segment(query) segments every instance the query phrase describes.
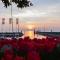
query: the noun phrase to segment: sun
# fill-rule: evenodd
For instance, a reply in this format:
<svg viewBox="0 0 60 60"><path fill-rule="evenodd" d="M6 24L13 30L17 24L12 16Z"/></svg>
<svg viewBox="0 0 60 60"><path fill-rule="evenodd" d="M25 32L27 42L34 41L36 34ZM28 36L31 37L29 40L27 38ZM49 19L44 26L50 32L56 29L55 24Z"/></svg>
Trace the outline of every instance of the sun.
<svg viewBox="0 0 60 60"><path fill-rule="evenodd" d="M32 24L28 25L27 24L27 29L31 30L34 29L34 25L30 25Z"/></svg>
<svg viewBox="0 0 60 60"><path fill-rule="evenodd" d="M32 25L28 25L28 29L33 29L33 26Z"/></svg>

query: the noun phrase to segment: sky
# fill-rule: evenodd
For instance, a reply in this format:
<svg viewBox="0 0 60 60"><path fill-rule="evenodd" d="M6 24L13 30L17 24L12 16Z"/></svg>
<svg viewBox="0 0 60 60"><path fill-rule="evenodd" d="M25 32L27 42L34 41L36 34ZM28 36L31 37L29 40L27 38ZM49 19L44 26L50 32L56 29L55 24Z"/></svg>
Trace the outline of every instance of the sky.
<svg viewBox="0 0 60 60"><path fill-rule="evenodd" d="M14 3L12 8L14 9L12 9L13 13L12 16L13 14L14 24L14 28L15 32L16 30L15 18L19 18L20 25L20 29L24 29L22 30L27 29L32 29L36 28L37 30L37 28L42 31L44 31L45 28L45 31L51 31L51 29L54 31L60 31L60 0L30 0L33 4L33 6L21 9L18 9ZM10 18L11 16L11 6L7 8L6 9L1 1L0 2L0 27L2 27L0 30L0 31L5 30L3 31L8 31L10 28L11 27L8 23L9 16ZM3 27L1 24L1 20L4 16L6 19L6 23ZM7 30L6 28L7 26Z"/></svg>

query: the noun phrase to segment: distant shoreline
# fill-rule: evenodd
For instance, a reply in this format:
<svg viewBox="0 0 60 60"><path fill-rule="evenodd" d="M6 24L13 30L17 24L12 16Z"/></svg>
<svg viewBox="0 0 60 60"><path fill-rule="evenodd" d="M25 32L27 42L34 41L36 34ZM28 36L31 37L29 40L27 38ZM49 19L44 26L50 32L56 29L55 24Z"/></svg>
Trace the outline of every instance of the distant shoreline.
<svg viewBox="0 0 60 60"><path fill-rule="evenodd" d="M21 32L0 32L0 37L19 37L23 36L23 33Z"/></svg>
<svg viewBox="0 0 60 60"><path fill-rule="evenodd" d="M60 36L60 32L42 32L36 31L36 34L47 36L54 37L59 37Z"/></svg>

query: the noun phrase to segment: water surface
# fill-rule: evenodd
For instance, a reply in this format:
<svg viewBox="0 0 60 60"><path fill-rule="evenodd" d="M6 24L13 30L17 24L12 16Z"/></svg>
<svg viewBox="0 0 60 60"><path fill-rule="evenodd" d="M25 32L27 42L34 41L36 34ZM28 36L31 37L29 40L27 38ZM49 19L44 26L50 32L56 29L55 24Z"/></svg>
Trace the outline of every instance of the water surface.
<svg viewBox="0 0 60 60"><path fill-rule="evenodd" d="M35 34L34 35L34 31L32 31L28 30L30 31L26 31L25 30L24 35L23 37L27 37L28 35L31 39L35 38L38 38L43 39L41 38L46 38L46 36Z"/></svg>

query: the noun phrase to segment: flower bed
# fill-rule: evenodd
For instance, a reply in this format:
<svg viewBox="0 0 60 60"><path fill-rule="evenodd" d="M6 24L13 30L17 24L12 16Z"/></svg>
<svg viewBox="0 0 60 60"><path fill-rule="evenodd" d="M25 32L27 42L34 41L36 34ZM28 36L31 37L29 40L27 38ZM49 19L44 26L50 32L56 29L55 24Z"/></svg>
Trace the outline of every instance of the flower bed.
<svg viewBox="0 0 60 60"><path fill-rule="evenodd" d="M44 38L42 39L36 39L38 38L31 39L28 37L24 37L26 38L21 38L17 40L18 39L14 39L8 40L10 39L4 39L0 40L0 60L60 60L60 38L55 38L51 37L53 38L48 38L48 36L45 40Z"/></svg>

